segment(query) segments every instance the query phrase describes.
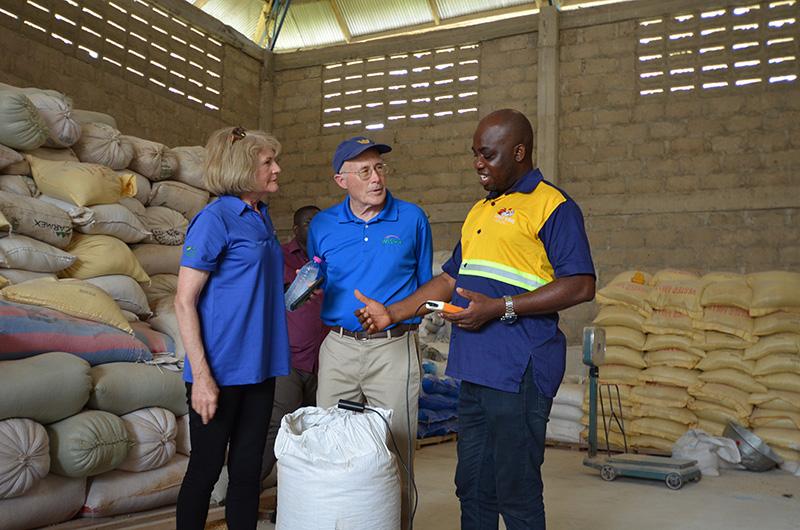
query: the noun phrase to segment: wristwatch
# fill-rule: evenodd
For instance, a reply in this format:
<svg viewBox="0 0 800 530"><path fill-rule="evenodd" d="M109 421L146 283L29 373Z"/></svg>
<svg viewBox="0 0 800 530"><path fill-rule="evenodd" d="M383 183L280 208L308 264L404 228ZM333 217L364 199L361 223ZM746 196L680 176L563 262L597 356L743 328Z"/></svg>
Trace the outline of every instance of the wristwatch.
<svg viewBox="0 0 800 530"><path fill-rule="evenodd" d="M514 307L513 300L511 296L503 296L505 304L505 313L501 318L500 316L500 321L506 324L513 324L517 319L517 315L515 312Z"/></svg>

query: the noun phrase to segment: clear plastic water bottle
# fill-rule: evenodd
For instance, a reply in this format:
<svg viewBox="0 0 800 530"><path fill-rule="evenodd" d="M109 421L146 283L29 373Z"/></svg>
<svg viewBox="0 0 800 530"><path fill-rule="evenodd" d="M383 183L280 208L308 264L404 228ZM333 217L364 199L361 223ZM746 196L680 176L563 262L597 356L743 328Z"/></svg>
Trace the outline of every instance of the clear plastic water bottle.
<svg viewBox="0 0 800 530"><path fill-rule="evenodd" d="M324 261L315 255L311 260L304 265L299 271L295 279L285 293L285 302L286 308L290 311L294 311L304 303L312 295L313 291L321 285L323 278L321 271L320 264Z"/></svg>

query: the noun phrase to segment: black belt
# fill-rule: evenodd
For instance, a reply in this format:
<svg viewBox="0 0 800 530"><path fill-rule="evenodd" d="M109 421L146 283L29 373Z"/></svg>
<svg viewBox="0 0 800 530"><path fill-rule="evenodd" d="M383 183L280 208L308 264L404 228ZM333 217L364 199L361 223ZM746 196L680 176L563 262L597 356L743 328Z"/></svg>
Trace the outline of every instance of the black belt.
<svg viewBox="0 0 800 530"><path fill-rule="evenodd" d="M345 336L361 340L393 338L402 337L407 331L413 331L418 329L418 325L414 324L401 324L381 332L370 333L363 331L351 331L341 327L333 327L331 331L338 334L341 336Z"/></svg>

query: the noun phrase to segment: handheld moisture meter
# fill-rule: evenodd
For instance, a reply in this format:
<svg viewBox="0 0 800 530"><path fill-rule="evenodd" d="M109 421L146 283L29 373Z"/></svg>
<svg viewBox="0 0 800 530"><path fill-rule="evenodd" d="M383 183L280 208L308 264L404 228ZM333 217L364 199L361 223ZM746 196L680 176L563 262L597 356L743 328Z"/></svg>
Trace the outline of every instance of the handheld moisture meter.
<svg viewBox="0 0 800 530"><path fill-rule="evenodd" d="M464 308L448 303L441 301L429 300L425 302L425 307L430 310L447 312L448 313L456 313L464 310Z"/></svg>

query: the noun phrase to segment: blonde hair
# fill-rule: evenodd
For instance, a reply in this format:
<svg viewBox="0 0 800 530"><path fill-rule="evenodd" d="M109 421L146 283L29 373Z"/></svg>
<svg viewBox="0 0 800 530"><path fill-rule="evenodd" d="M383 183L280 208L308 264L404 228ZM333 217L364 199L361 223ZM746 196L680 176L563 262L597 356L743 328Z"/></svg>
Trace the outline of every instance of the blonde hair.
<svg viewBox="0 0 800 530"><path fill-rule="evenodd" d="M207 190L216 195L238 195L254 190L255 181L254 177L257 167L259 154L264 148L273 150L275 158L279 155L281 148L279 141L271 134L258 130L246 130L242 138L241 133L242 129L231 127L226 127L213 132L210 136L206 146L206 159L204 167L204 182ZM236 129L239 134L233 134Z"/></svg>

